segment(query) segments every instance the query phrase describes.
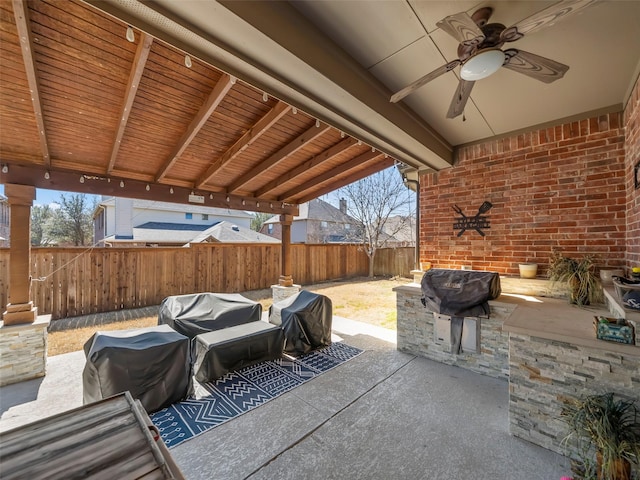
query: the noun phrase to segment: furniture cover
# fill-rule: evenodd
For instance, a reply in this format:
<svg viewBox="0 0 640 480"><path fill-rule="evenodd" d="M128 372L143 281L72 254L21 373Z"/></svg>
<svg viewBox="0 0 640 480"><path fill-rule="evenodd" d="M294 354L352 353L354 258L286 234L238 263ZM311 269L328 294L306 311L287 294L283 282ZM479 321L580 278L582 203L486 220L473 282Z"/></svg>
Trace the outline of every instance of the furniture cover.
<svg viewBox="0 0 640 480"><path fill-rule="evenodd" d="M178 332L192 339L202 333L260 320L262 313L262 305L237 294L203 293L193 294L171 296L164 299L159 307L158 324L167 324Z"/></svg>
<svg viewBox="0 0 640 480"><path fill-rule="evenodd" d="M285 339L285 352L294 356L307 353L318 348L331 345L332 303L329 297L303 290L297 294L272 305L269 310L269 322L283 327Z"/></svg>
<svg viewBox="0 0 640 480"><path fill-rule="evenodd" d="M84 345L86 363L83 372L83 402L87 404L127 391L131 393L132 397L139 400L147 412L154 412L186 398L192 391L190 344L189 338L173 330L167 325L128 330L96 332Z"/></svg>
<svg viewBox="0 0 640 480"><path fill-rule="evenodd" d="M195 361L194 368L196 380L200 382L210 382L229 372L264 361L280 358L283 354L284 338L283 330L279 327L263 321L256 321L198 335L195 340Z"/></svg>

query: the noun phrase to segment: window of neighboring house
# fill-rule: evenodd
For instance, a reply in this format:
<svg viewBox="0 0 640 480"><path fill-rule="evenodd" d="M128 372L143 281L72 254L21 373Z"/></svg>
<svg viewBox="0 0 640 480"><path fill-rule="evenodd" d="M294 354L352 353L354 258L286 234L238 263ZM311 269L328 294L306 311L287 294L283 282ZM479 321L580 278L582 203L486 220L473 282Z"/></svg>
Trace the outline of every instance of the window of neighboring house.
<svg viewBox="0 0 640 480"><path fill-rule="evenodd" d="M345 225L344 223L344 227L346 230L350 230L351 226L350 224L346 223Z"/></svg>
<svg viewBox="0 0 640 480"><path fill-rule="evenodd" d="M191 213L185 213L185 219L190 220L193 218L193 214Z"/></svg>
<svg viewBox="0 0 640 480"><path fill-rule="evenodd" d="M203 221L207 221L209 218L208 214L202 214L202 219Z"/></svg>
<svg viewBox="0 0 640 480"><path fill-rule="evenodd" d="M273 232L273 224L268 224L267 230L268 234L272 234Z"/></svg>
<svg viewBox="0 0 640 480"><path fill-rule="evenodd" d="M326 221L321 221L320 224L321 228L327 228L328 225Z"/></svg>

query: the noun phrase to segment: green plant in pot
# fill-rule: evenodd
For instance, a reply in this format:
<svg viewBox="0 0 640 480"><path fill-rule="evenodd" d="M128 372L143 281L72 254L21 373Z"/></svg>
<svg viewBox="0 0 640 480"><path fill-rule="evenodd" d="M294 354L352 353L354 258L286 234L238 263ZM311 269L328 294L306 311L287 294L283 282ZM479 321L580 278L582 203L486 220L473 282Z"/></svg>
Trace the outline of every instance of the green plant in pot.
<svg viewBox="0 0 640 480"><path fill-rule="evenodd" d="M567 424L569 432L564 441L568 443L573 438L578 451L584 455L588 452L596 457L596 471L598 480L631 480L631 464L637 464L640 460L640 411L634 401L617 398L610 392L603 394L585 396L577 401L573 399L565 401L561 415L563 421ZM582 464L589 466L594 464L592 458L582 458ZM592 474L588 473L582 478L593 478Z"/></svg>
<svg viewBox="0 0 640 480"><path fill-rule="evenodd" d="M603 292L599 278L599 276L596 272L595 256L591 255L585 255L579 260L567 257L554 250L551 255L548 272L549 279L553 282L560 283L566 283L569 290L569 296L570 302L581 306L585 305L601 303L604 301Z"/></svg>

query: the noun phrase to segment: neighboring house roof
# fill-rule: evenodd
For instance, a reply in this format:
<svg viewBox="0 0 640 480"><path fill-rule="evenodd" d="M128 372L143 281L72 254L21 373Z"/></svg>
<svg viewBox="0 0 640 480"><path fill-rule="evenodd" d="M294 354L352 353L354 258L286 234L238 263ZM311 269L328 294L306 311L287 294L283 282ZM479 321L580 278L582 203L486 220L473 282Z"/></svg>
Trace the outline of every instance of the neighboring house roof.
<svg viewBox="0 0 640 480"><path fill-rule="evenodd" d="M113 235L103 239L107 243L141 243L164 244L177 244L184 245L192 243L210 242L214 241L228 243L280 243L280 240L253 231L226 221L222 221L212 225L179 224L164 222L148 222L133 229L133 238L117 238Z"/></svg>
<svg viewBox="0 0 640 480"><path fill-rule="evenodd" d="M293 221L300 220L316 220L340 223L346 223L355 224L357 223L355 219L332 205L320 199L315 199L299 205L299 215L293 217ZM280 222L279 216L277 215L264 222L266 224Z"/></svg>
<svg viewBox="0 0 640 480"><path fill-rule="evenodd" d="M189 205L167 202L133 199L133 208L139 209L150 210L166 211L189 212L197 214L208 214L214 216L231 216L245 218L252 218L252 216L245 211L212 207L208 207L195 204L189 204ZM116 197L109 197L103 199L98 206L115 206Z"/></svg>
<svg viewBox="0 0 640 480"><path fill-rule="evenodd" d="M194 237L189 243L193 243L210 242L214 241L226 243L281 243L278 239L231 223L226 221L221 221Z"/></svg>

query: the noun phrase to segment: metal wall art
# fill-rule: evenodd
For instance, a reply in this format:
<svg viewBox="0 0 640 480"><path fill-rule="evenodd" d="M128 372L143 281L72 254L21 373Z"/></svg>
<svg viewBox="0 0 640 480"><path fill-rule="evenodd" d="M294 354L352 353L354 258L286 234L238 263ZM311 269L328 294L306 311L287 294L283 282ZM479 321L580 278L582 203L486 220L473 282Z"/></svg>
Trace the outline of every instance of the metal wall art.
<svg viewBox="0 0 640 480"><path fill-rule="evenodd" d="M459 230L456 236L460 237L466 230L471 229L476 230L481 236L485 236L483 229L490 229L490 223L488 218L485 214L494 206L489 202L485 200L478 209L478 212L473 216L467 216L462 212L461 208L454 204L453 208L455 212L459 214L453 225L453 230Z"/></svg>

